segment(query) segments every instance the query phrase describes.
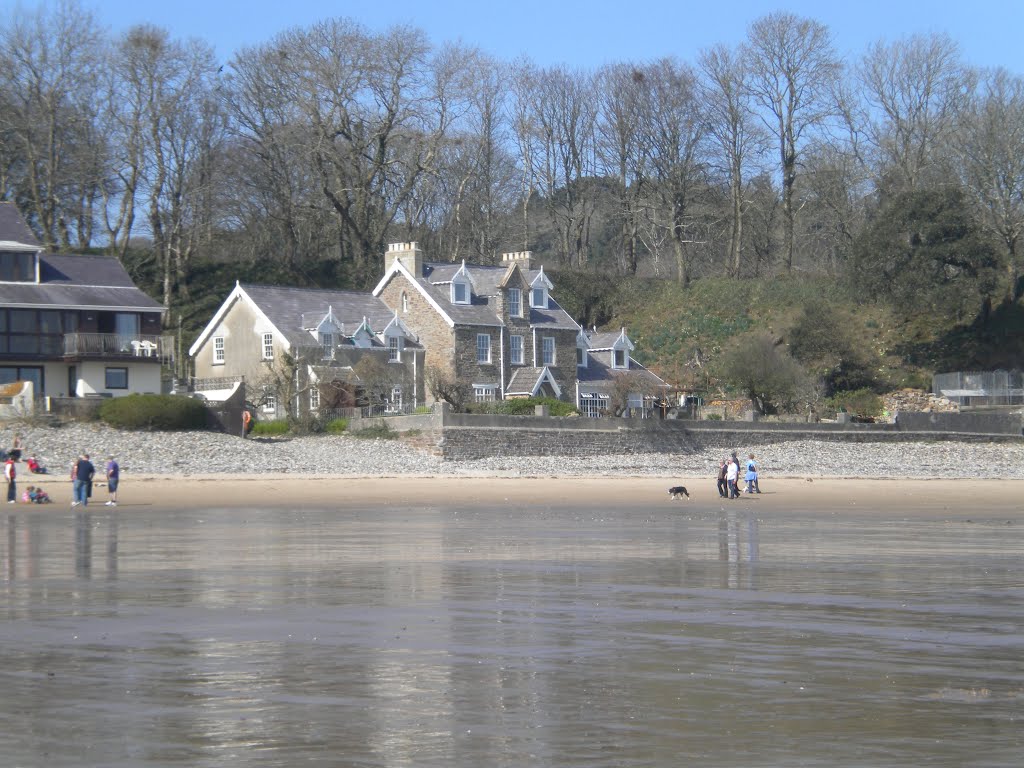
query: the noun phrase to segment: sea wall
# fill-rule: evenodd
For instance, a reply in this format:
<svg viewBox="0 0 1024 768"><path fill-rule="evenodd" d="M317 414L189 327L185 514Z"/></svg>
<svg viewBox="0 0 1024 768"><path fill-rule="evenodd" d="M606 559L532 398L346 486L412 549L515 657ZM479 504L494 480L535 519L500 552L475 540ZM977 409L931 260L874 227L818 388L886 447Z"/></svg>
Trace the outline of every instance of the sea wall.
<svg viewBox="0 0 1024 768"><path fill-rule="evenodd" d="M570 457L656 453L677 454L716 450L745 449L759 444L809 440L855 443L945 441L978 442L1022 442L1020 414L900 414L895 423L876 424L798 423L771 423L740 421L680 421L653 419L602 419L456 414L443 409L433 414L360 421L364 423L382 421L398 432L414 431L416 445L452 461L469 460L501 456L565 456Z"/></svg>

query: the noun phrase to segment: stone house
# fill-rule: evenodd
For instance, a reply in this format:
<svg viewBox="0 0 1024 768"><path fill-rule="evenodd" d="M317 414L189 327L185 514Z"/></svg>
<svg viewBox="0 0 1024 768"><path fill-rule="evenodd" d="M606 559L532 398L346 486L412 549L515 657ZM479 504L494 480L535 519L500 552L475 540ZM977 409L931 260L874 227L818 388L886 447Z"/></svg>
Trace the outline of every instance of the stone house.
<svg viewBox="0 0 1024 768"><path fill-rule="evenodd" d="M162 387L161 365L173 361L173 336L162 334L162 306L136 286L116 257L46 253L14 204L0 201L0 383L23 382L32 388L34 398L116 397L136 393L161 393Z"/></svg>
<svg viewBox="0 0 1024 768"><path fill-rule="evenodd" d="M530 252L504 253L501 266L425 261L417 243L394 243L387 248L384 275L371 293L246 285L238 284L191 347L197 381L246 378L250 400L259 400L266 415L282 415L285 410L271 391L287 391L295 414L320 407L329 393L354 392L366 384L357 375L361 359L379 355L397 375L389 402L406 406L433 403L433 396L424 382L431 367L472 388L472 400L481 402L536 396L550 396L582 407L581 392L591 399L589 415L605 415L624 380L640 387L629 396L630 407L640 413L649 408L653 391L663 392L666 384L630 357L633 344L625 334L586 333L551 295L554 287L542 268L533 269ZM280 362L302 358L293 386L281 386ZM331 405L351 405L335 398Z"/></svg>
<svg viewBox="0 0 1024 768"><path fill-rule="evenodd" d="M390 409L406 409L423 403L423 348L404 322L377 297L361 292L237 284L189 349L198 390L210 392L225 391L230 382L245 380L248 397L268 419L326 409L366 404L367 399ZM369 371L374 381L366 381Z"/></svg>
<svg viewBox="0 0 1024 768"><path fill-rule="evenodd" d="M622 412L630 415L649 416L657 404L664 401L669 387L662 379L635 360L631 355L635 347L623 328L620 332L599 332L595 329L583 333L585 350L578 371L577 406L585 416L611 415Z"/></svg>
<svg viewBox="0 0 1024 768"><path fill-rule="evenodd" d="M385 273L372 294L397 311L399 317L420 340L425 350L424 363L472 386L473 398L477 403L515 397L548 396L574 402L582 329L550 294L554 287L542 269L532 269L530 252L504 253L502 266L425 262L417 243L391 243L385 256Z"/></svg>

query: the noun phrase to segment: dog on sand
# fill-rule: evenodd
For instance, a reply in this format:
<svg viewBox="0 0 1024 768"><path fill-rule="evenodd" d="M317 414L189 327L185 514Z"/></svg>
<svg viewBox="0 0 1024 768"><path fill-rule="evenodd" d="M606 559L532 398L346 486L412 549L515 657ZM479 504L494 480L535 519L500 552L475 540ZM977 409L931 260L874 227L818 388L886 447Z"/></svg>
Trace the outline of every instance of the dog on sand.
<svg viewBox="0 0 1024 768"><path fill-rule="evenodd" d="M690 495L685 486L674 486L669 489L668 492L672 499L680 499L684 497L690 500Z"/></svg>

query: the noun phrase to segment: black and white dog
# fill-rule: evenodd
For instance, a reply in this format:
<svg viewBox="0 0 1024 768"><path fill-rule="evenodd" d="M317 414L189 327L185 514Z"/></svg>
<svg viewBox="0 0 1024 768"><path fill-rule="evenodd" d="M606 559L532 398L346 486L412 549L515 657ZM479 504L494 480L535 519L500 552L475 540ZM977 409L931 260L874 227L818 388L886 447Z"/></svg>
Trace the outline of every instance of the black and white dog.
<svg viewBox="0 0 1024 768"><path fill-rule="evenodd" d="M687 490L685 486L675 486L667 490L672 499L679 499L683 497L690 499L690 495Z"/></svg>

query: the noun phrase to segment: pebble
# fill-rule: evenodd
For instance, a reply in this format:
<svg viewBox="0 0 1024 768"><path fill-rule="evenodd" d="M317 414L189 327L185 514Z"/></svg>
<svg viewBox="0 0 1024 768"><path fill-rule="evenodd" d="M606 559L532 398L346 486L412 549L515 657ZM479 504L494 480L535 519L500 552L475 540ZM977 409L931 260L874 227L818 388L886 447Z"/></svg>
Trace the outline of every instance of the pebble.
<svg viewBox="0 0 1024 768"><path fill-rule="evenodd" d="M647 453L593 456L503 456L467 461L447 461L398 440L360 439L345 435L319 435L273 438L242 438L215 432L137 432L117 430L101 424L76 422L57 427L17 425L0 435L8 444L14 432L22 434L26 457L34 453L56 478L67 477L72 461L82 452L89 453L98 467L111 453L117 457L123 473L140 475L271 474L375 476L589 476L714 477L726 452L719 448L684 454ZM1024 479L1024 443L923 442L917 443L848 443L817 441L796 441L732 447L743 457L755 452L763 477L937 478Z"/></svg>

